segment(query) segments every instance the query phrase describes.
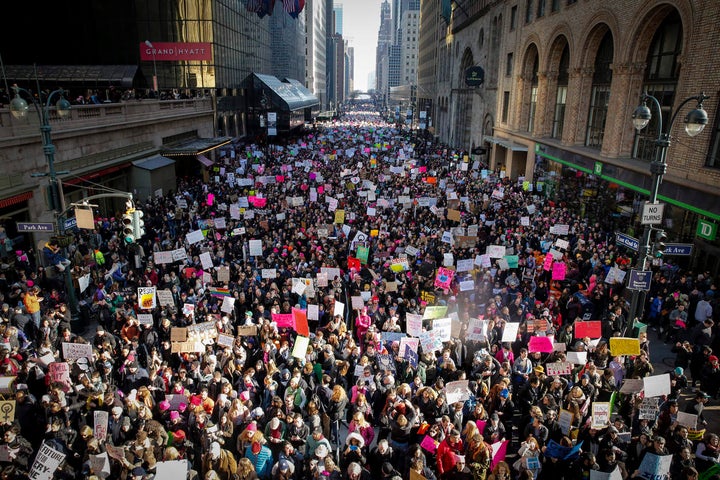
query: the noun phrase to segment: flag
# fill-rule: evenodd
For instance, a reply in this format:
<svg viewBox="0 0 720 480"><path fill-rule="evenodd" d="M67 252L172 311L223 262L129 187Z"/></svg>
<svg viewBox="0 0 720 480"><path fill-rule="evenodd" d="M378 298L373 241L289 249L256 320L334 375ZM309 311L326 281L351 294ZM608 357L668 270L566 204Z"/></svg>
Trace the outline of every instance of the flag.
<svg viewBox="0 0 720 480"><path fill-rule="evenodd" d="M271 15L274 8L275 0L245 0L246 11L257 13L260 18L262 18L266 15Z"/></svg>
<svg viewBox="0 0 720 480"><path fill-rule="evenodd" d="M305 0L283 0L283 7L284 11L288 13L292 18L298 18L299 14L301 13L303 9L305 4Z"/></svg>
<svg viewBox="0 0 720 480"><path fill-rule="evenodd" d="M354 257L350 256L349 255L347 259L348 263L348 269L351 270L355 269L355 270L359 271L361 268L361 264L360 260Z"/></svg>
<svg viewBox="0 0 720 480"><path fill-rule="evenodd" d="M216 288L210 287L209 290L211 296L223 298L221 297L229 297L231 296L230 291L228 288Z"/></svg>

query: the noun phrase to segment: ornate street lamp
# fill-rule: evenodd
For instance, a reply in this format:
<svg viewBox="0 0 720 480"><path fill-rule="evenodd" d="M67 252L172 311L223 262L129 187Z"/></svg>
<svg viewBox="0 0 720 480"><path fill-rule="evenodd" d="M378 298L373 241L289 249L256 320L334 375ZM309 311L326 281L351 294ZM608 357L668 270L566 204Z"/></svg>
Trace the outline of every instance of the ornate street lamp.
<svg viewBox="0 0 720 480"><path fill-rule="evenodd" d="M703 93L684 99L670 117L670 121L665 132L663 127L661 106L657 98L645 92L640 96L640 103L633 114L633 125L639 131L648 125L652 117L651 109L647 105L648 101L657 108L658 116L658 136L655 142L655 158L650 164L651 180L652 184L648 204L656 204L660 185L667 168L667 152L670 145L670 133L679 112L683 106L692 101L697 101L697 106L687 114L684 121L686 132L691 138L701 133L708 121L708 116L703 107L703 100L710 98ZM650 243L652 231L655 230L658 240L665 238L665 233L662 229L653 229L650 224L646 224L640 245L640 249L636 268L641 271L646 271L648 260L653 249ZM633 289L629 315L628 330L629 332L635 319L642 319L645 300L645 291ZM662 243L658 242L661 247L656 252L658 257L662 256Z"/></svg>
<svg viewBox="0 0 720 480"><path fill-rule="evenodd" d="M39 119L43 150L48 167L50 207L54 212L56 219L59 235L64 233L64 224L61 216L62 210L62 201L60 194L54 162L55 154L55 147L52 142L50 120L50 114L53 97L59 97L54 105L55 111L60 118L66 118L70 113L71 106L64 96L65 91L61 88L51 92L43 106L40 99L36 99L30 91L13 84L12 89L15 95L10 104L10 111L15 118L21 120L26 118L30 109L28 102L20 96L22 92L29 98L35 109ZM69 307L73 316L77 316L78 306L70 269L65 268L65 281Z"/></svg>

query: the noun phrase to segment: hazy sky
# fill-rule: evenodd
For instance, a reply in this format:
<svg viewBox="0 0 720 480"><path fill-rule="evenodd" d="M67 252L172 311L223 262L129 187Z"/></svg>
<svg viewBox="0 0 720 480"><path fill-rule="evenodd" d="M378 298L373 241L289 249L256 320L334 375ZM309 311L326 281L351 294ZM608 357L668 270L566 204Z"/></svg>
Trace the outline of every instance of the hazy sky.
<svg viewBox="0 0 720 480"><path fill-rule="evenodd" d="M375 60L378 31L380 23L380 6L383 0L335 0L335 3L343 4L343 37L348 41L348 45L354 48L355 68L354 73L355 89L364 91L368 90L368 76L370 72L375 70Z"/></svg>

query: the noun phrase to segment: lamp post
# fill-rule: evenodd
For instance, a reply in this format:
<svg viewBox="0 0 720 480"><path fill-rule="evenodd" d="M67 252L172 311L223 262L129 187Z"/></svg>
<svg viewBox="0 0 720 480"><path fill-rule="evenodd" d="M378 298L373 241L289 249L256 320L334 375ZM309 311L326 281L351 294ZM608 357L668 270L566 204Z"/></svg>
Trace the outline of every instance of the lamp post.
<svg viewBox="0 0 720 480"><path fill-rule="evenodd" d="M158 84L158 80L156 64L156 53L155 49L153 45L149 40L145 40L145 45L151 49L153 60L153 90L157 93L159 98Z"/></svg>
<svg viewBox="0 0 720 480"><path fill-rule="evenodd" d="M696 101L698 105L685 116L685 130L688 136L693 137L701 133L708 121L708 116L702 105L703 101L708 98L704 93L684 99L672 115L665 131L663 129L661 105L655 97L645 92L640 96L640 103L633 114L633 123L638 132L648 125L652 117L651 109L647 105L648 101L657 108L658 116L658 136L655 142L655 157L650 164L651 182L651 190L648 204L657 204L659 188L667 169L667 152L670 145L671 131L680 109L689 102ZM657 237L660 242L666 236L662 229L654 229L648 221L645 226L639 249L639 254L636 268L641 271L647 270L649 258L654 249L650 242L653 229L657 230ZM632 325L636 319L642 319L645 301L645 290L633 289L627 331L632 331ZM663 247L658 244L661 248L655 252L661 257Z"/></svg>
<svg viewBox="0 0 720 480"><path fill-rule="evenodd" d="M63 209L54 162L55 156L55 147L52 142L50 120L51 100L57 95L60 99L54 104L58 116L65 119L70 113L71 104L64 98L65 91L61 88L50 93L44 105L40 103L43 99L36 100L28 90L12 85L15 96L10 103L10 110L15 119L23 119L27 117L29 110L28 102L21 97L19 93L24 93L31 101L38 115L44 155L48 167L50 207L54 213L60 235L64 234L64 222L60 214ZM72 315L76 318L78 311L78 305L73 284L70 267L64 269L68 304ZM38 93L40 92L38 85Z"/></svg>

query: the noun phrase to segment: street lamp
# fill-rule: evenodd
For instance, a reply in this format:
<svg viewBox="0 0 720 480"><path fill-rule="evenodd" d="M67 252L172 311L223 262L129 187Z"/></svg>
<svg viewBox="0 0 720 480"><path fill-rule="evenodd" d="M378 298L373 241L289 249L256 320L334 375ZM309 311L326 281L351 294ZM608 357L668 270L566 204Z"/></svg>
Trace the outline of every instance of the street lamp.
<svg viewBox="0 0 720 480"><path fill-rule="evenodd" d="M55 147L52 142L50 120L50 110L53 97L57 95L59 99L54 105L58 116L65 119L70 113L71 104L64 98L65 91L61 88L51 92L43 106L41 97L37 101L31 92L16 85L12 86L15 96L10 103L10 110L15 119L23 119L27 117L29 110L28 102L21 97L19 93L24 93L31 101L38 115L44 155L48 166L49 188L50 207L55 213L59 234L64 234L64 224L61 216L62 208L62 202L57 180L57 174L54 163ZM77 315L78 307L72 280L71 269L65 267L65 281L69 307L73 316Z"/></svg>
<svg viewBox="0 0 720 480"><path fill-rule="evenodd" d="M646 105L649 100L658 110L658 136L655 142L655 159L650 163L651 183L652 181L650 196L648 204L657 204L658 191L667 167L666 157L670 142L670 134L674 123L681 108L691 101L696 101L698 105L685 116L685 130L689 137L693 137L701 133L708 121L708 116L702 105L703 101L710 98L703 93L684 99L672 115L666 131L663 131L662 112L660 103L655 97L645 92L640 96L640 103L633 114L633 124L638 132L648 125L652 117L651 109ZM656 230L658 239L665 237L664 231L660 229L654 229L649 223L645 225L636 268L641 271L647 271L647 261L652 251L651 242L652 231ZM629 332L632 328L632 324L635 319L642 319L645 300L645 290L633 289L632 294L628 327ZM662 251L658 250L658 255L662 255ZM662 246L662 241L657 244Z"/></svg>
<svg viewBox="0 0 720 480"><path fill-rule="evenodd" d="M158 80L156 64L156 51L153 45L149 40L145 40L145 44L149 49L150 47L153 59L153 68L154 72L153 79L153 88L156 93L158 92Z"/></svg>

